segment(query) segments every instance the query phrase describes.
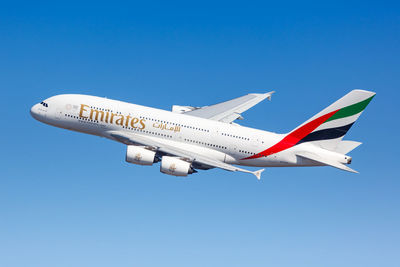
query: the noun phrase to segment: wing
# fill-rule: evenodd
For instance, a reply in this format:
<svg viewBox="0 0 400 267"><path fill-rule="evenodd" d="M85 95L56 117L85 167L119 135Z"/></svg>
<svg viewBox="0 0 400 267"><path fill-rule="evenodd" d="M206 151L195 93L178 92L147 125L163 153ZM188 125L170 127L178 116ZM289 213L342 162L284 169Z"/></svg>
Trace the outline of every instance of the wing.
<svg viewBox="0 0 400 267"><path fill-rule="evenodd" d="M243 119L241 115L244 112L257 104L267 98L270 100L272 95L275 91L270 91L272 92L261 94L249 94L224 102L213 105L195 109L191 111L185 112L185 114L198 117L229 123L230 123L237 119Z"/></svg>
<svg viewBox="0 0 400 267"><path fill-rule="evenodd" d="M207 165L213 167L219 168L230 171L237 171L254 174L259 180L261 176L261 172L265 170L251 171L244 169L242 169L215 159L184 149L180 148L164 143L162 139L156 141L143 135L135 134L131 133L127 133L116 131L107 132L111 137L120 142L127 144L135 144L147 146L155 148L156 150L167 154L184 158L192 162L196 162Z"/></svg>

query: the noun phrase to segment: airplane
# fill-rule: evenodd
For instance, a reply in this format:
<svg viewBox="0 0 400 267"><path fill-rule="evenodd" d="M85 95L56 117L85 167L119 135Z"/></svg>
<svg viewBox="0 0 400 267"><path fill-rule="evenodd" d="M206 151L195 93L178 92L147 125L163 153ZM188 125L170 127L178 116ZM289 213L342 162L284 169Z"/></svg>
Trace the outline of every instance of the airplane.
<svg viewBox="0 0 400 267"><path fill-rule="evenodd" d="M53 96L33 106L30 111L33 118L43 123L65 129L107 138L126 145L126 161L130 163L149 166L160 161L160 171L165 174L184 177L197 171L218 168L229 171L254 174L259 180L264 169L253 171L237 166L262 167L327 166L331 166L346 171L358 173L348 166L353 158L347 154L362 143L342 139L375 95L374 92L356 89L350 92L288 133L280 134L242 126L233 121L243 119L241 114L265 99L270 99L274 92L249 94L224 102L208 106L198 107L173 105L171 111L163 110L95 96L76 94L65 94Z"/></svg>

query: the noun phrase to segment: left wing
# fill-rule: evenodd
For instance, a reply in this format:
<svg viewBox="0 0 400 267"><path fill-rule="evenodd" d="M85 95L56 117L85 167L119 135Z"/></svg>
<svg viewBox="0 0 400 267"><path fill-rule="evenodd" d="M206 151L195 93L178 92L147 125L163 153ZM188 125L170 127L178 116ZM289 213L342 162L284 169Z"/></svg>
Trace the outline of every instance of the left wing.
<svg viewBox="0 0 400 267"><path fill-rule="evenodd" d="M168 154L184 158L192 162L196 162L230 171L238 171L252 174L256 176L259 181L262 173L265 170L263 169L255 171L251 171L244 169L239 168L229 164L214 159L194 152L179 148L166 144L160 140L161 141L156 141L145 136L137 134L129 134L117 131L109 131L109 135L118 141L127 144L136 144L153 147L159 151Z"/></svg>
<svg viewBox="0 0 400 267"><path fill-rule="evenodd" d="M224 102L213 105L195 109L184 113L188 115L224 122L230 123L237 119L243 119L241 115L244 112L257 104L267 98L270 100L272 94L275 92L273 91L267 93L261 94L249 94Z"/></svg>

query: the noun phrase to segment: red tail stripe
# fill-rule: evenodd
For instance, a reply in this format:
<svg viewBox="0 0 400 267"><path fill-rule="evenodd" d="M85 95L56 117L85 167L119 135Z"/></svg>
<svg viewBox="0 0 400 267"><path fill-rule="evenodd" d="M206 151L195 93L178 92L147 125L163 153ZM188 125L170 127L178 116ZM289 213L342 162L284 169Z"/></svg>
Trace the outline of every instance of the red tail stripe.
<svg viewBox="0 0 400 267"><path fill-rule="evenodd" d="M280 141L271 147L259 153L249 157L243 159L243 160L248 159L261 158L259 157L268 156L280 152L294 146L302 139L312 132L336 113L340 109L333 111L311 121L297 129L287 135Z"/></svg>

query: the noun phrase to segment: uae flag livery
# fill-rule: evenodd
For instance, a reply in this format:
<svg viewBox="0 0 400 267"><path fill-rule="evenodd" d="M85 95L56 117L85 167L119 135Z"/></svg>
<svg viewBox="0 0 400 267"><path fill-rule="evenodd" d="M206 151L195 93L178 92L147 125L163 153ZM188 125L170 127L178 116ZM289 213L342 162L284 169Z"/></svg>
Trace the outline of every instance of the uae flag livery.
<svg viewBox="0 0 400 267"><path fill-rule="evenodd" d="M322 111L317 114L307 121L284 136L284 138L274 145L254 155L253 155L242 160L264 157L283 151L301 143L310 142L325 149L334 151L344 136L358 118L375 95L375 93L362 90L354 90L349 93Z"/></svg>

